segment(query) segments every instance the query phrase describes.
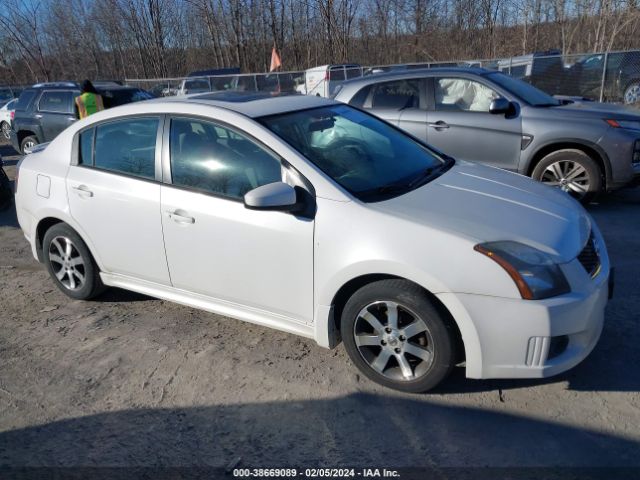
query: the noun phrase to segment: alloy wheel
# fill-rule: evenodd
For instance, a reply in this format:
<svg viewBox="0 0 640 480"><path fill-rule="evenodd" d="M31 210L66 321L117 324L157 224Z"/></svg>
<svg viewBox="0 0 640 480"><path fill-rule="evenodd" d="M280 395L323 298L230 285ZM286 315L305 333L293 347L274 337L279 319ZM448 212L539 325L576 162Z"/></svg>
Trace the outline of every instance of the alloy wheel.
<svg viewBox="0 0 640 480"><path fill-rule="evenodd" d="M24 143L23 148L24 151L28 151L30 150L37 145L36 142L32 141L28 141Z"/></svg>
<svg viewBox="0 0 640 480"><path fill-rule="evenodd" d="M6 140L10 139L10 132L11 128L9 124L5 122L3 122L2 125L2 134Z"/></svg>
<svg viewBox="0 0 640 480"><path fill-rule="evenodd" d="M428 373L434 361L434 343L428 327L424 320L403 305L389 301L378 301L368 305L360 311L354 324L354 335L355 343L360 354L370 367L378 373L392 380L399 381L413 381Z"/></svg>
<svg viewBox="0 0 640 480"><path fill-rule="evenodd" d="M640 83L636 83L627 88L625 92L624 99L624 103L628 105L633 104L640 102Z"/></svg>
<svg viewBox="0 0 640 480"><path fill-rule="evenodd" d="M86 271L85 262L77 248L69 238L62 236L58 236L53 238L49 246L49 261L54 274L60 283L66 288L70 290L78 290L82 288L86 281Z"/></svg>
<svg viewBox="0 0 640 480"><path fill-rule="evenodd" d="M547 185L557 187L564 191L569 193L575 197L580 198L584 197L590 191L591 181L588 172L580 163L568 160L560 160L549 165L544 171L541 178L541 182Z"/></svg>

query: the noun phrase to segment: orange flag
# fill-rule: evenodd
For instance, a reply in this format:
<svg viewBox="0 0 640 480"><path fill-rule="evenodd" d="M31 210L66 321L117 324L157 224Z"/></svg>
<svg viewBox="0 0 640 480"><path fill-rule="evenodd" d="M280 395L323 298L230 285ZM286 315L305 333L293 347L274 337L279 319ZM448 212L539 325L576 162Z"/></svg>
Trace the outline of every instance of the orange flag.
<svg viewBox="0 0 640 480"><path fill-rule="evenodd" d="M276 49L275 45L273 46L271 57L270 72L272 72L277 69L281 67L282 63L280 57L277 52Z"/></svg>

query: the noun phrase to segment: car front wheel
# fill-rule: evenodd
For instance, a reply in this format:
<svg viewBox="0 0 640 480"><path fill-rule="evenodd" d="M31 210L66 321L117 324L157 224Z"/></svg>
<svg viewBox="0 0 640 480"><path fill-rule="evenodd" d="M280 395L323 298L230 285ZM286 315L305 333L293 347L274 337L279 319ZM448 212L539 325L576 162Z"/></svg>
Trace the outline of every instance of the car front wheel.
<svg viewBox="0 0 640 480"><path fill-rule="evenodd" d="M99 270L93 258L86 245L77 233L70 227L62 222L53 226L45 233L43 241L43 255L46 267L51 277L58 288L71 298L85 300L92 298L101 293L105 288L99 276Z"/></svg>
<svg viewBox="0 0 640 480"><path fill-rule="evenodd" d="M563 149L551 153L544 157L535 167L532 173L532 178L553 187L559 188L583 203L588 203L597 194L601 191L603 185L602 174L598 165L591 157L581 150L571 149Z"/></svg>
<svg viewBox="0 0 640 480"><path fill-rule="evenodd" d="M448 323L437 310L425 292L415 284L404 280L382 280L367 285L355 292L345 305L341 318L341 332L347 353L355 364L367 377L380 384L393 389L410 392L422 392L432 389L448 375L455 363L456 353L455 338Z"/></svg>

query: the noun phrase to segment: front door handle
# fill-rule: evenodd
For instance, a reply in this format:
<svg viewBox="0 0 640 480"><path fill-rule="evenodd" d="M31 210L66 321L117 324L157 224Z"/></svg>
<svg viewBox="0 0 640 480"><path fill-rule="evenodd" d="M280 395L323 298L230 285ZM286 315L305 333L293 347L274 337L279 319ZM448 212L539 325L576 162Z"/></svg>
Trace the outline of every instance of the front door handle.
<svg viewBox="0 0 640 480"><path fill-rule="evenodd" d="M169 218L173 219L176 223L187 224L195 224L195 218L187 215L183 211L179 210L174 211L168 211L166 212Z"/></svg>
<svg viewBox="0 0 640 480"><path fill-rule="evenodd" d="M39 119L40 119L44 116L41 114L34 114L34 118Z"/></svg>
<svg viewBox="0 0 640 480"><path fill-rule="evenodd" d="M429 126L437 130L449 129L449 125L445 122L440 120L441 121L433 122L427 122L428 127Z"/></svg>
<svg viewBox="0 0 640 480"><path fill-rule="evenodd" d="M90 198L88 197L93 197L93 192L89 190L87 186L85 185L80 185L72 187L75 193L81 197Z"/></svg>
<svg viewBox="0 0 640 480"><path fill-rule="evenodd" d="M70 122L74 122L78 119L76 117L70 116L71 117L67 117L67 120Z"/></svg>

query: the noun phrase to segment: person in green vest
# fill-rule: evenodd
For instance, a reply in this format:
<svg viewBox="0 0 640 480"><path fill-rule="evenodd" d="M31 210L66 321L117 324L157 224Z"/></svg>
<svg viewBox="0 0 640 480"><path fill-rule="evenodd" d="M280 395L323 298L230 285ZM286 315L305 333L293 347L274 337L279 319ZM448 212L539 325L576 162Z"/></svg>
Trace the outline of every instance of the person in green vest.
<svg viewBox="0 0 640 480"><path fill-rule="evenodd" d="M90 81L87 79L83 81L81 89L82 92L80 96L76 97L75 101L78 109L79 117L81 119L99 111L104 110L104 104L101 96Z"/></svg>

